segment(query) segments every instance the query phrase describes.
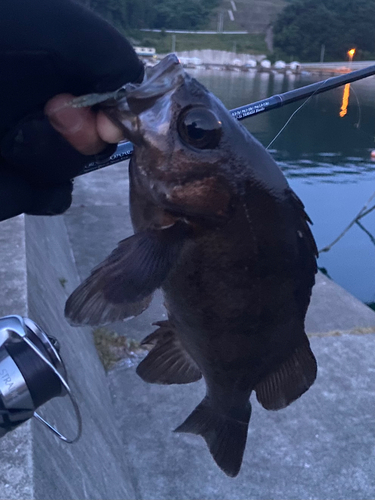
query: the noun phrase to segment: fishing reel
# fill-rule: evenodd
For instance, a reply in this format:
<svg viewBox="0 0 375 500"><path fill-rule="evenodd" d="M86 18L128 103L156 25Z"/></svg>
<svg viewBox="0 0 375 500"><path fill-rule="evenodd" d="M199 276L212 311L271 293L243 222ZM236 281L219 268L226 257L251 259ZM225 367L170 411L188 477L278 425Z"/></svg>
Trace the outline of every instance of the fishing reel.
<svg viewBox="0 0 375 500"><path fill-rule="evenodd" d="M60 439L68 443L73 443L79 439L81 432L81 419L79 409L68 384L66 371L62 360L59 354L59 345L56 339L47 335L37 324L28 318L14 315L0 318L0 438L20 425L33 417L49 428ZM78 426L77 435L72 439L68 439L40 416L35 410L53 398L65 396L69 396L73 406Z"/></svg>

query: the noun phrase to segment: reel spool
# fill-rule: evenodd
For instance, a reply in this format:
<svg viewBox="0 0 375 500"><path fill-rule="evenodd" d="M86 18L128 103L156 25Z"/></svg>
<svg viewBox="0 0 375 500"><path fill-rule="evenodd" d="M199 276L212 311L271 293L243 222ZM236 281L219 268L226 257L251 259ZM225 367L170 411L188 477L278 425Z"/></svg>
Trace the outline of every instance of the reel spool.
<svg viewBox="0 0 375 500"><path fill-rule="evenodd" d="M49 337L37 324L28 318L14 315L0 318L0 438L32 417L34 417L45 425L62 440L68 443L76 442L80 438L82 426L80 412L67 381L67 374L62 360L59 354L59 344L53 337ZM78 426L76 436L71 439L64 436L50 424L41 417L35 410L55 397L60 397L68 395L72 403L76 417Z"/></svg>

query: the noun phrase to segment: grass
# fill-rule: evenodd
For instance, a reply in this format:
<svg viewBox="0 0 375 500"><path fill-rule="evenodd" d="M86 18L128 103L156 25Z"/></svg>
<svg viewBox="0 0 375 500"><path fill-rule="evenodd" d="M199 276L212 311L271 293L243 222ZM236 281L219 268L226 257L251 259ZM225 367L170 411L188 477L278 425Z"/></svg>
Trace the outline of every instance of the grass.
<svg viewBox="0 0 375 500"><path fill-rule="evenodd" d="M65 289L65 286L67 282L67 279L63 277L60 277L59 280L60 283L63 288Z"/></svg>
<svg viewBox="0 0 375 500"><path fill-rule="evenodd" d="M94 342L100 359L105 369L108 370L112 368L115 364L124 359L134 357L143 354L147 352L144 347L141 347L140 343L134 340L118 334L115 332L101 326L93 331Z"/></svg>
<svg viewBox="0 0 375 500"><path fill-rule="evenodd" d="M175 50L177 52L192 50L199 50L208 49L253 54L267 54L267 47L265 43L263 34L229 35L217 34L211 35L189 34L175 34L176 39ZM155 48L158 54L165 54L172 51L172 34L168 33L143 32L137 30L133 30L126 33L133 43L137 45Z"/></svg>

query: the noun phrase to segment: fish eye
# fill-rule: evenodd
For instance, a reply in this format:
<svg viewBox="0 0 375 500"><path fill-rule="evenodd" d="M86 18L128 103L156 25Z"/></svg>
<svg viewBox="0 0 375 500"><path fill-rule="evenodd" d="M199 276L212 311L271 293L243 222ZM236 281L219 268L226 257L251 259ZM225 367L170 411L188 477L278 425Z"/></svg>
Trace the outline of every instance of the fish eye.
<svg viewBox="0 0 375 500"><path fill-rule="evenodd" d="M200 149L214 149L219 143L222 132L222 124L211 110L201 107L185 109L179 116L177 127L178 132L183 142L190 146Z"/></svg>

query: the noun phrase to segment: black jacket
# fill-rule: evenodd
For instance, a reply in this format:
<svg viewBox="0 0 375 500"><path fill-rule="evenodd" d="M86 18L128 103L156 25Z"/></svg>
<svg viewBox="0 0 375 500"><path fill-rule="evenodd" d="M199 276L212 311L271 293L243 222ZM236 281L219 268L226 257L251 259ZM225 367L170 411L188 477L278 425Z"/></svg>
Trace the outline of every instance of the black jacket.
<svg viewBox="0 0 375 500"><path fill-rule="evenodd" d="M2 0L0 4L0 221L20 213L49 214L62 213L71 203L72 179L80 172L85 164L99 158L82 155L72 148L51 126L42 112L47 101L57 94L66 92L76 95L114 90L127 82L141 81L143 74L143 66L129 43L116 29L84 7L69 0ZM115 149L110 145L100 157L109 156Z"/></svg>

